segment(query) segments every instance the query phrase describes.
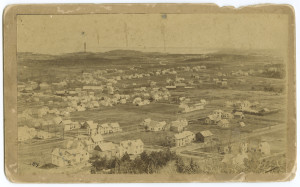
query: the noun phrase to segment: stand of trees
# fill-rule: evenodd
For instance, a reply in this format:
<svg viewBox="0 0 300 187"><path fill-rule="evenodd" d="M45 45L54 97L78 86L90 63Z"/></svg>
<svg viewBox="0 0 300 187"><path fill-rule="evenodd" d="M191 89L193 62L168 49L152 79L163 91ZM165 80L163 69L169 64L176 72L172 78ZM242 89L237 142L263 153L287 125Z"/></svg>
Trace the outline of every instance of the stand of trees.
<svg viewBox="0 0 300 187"><path fill-rule="evenodd" d="M201 172L199 170L199 166L192 158L188 164L185 164L181 157L178 157L176 161L176 169L178 173L182 173L193 174Z"/></svg>
<svg viewBox="0 0 300 187"><path fill-rule="evenodd" d="M128 154L126 153L121 159L117 158L111 159L109 160L105 158L95 158L92 162L91 160L92 166L91 173L105 173L118 174L116 173L123 174L129 173L134 174L148 174L157 173L159 169L167 165L168 162L172 160L176 160L177 158L176 153L172 152L168 149L167 150L161 151L158 152L154 151L150 153L143 152L140 156L132 160Z"/></svg>
<svg viewBox="0 0 300 187"><path fill-rule="evenodd" d="M244 172L251 173L280 173L285 172L285 167L286 163L283 155L279 155L271 158L267 158L263 159L262 156L257 153L249 153L248 158L244 160L244 165L238 165L231 163L233 162L225 163L221 162L218 158L216 159L210 159L200 164L192 159L188 159L184 160L174 152L171 152L168 148L168 150L156 152L155 151L148 153L144 152L138 157L132 160L128 154L125 154L121 159L117 158L111 159L109 160L105 158L95 158L91 160L92 166L91 173L125 174L149 174L158 173L161 168L165 167L169 162L171 167L175 166L174 167L174 172L186 174L197 174L201 173L209 174L224 173L231 174Z"/></svg>

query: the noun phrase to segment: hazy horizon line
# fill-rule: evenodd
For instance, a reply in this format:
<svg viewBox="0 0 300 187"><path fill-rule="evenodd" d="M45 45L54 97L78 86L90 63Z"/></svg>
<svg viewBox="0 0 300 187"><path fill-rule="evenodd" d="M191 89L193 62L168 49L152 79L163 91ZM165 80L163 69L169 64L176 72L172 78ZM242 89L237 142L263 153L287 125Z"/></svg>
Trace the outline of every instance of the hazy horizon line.
<svg viewBox="0 0 300 187"><path fill-rule="evenodd" d="M190 53L185 52L181 53L180 52L160 51L146 51L139 49L131 49L113 48L112 50L102 51L76 51L72 52L56 53L41 53L30 51L17 51L17 53L27 53L45 55L58 56L67 54L82 53L95 53L93 54L102 53L106 53L114 51L134 51L142 53L151 53L170 54L188 54L193 55L210 54L219 52L228 53L232 53L235 51L241 53L248 53L246 52L253 53L276 53L278 56L278 50L272 49L244 49L226 48L222 48L210 49L204 50L199 48L193 47L195 48L192 47L193 50L195 50L199 49L200 51L196 53L191 51ZM185 47L175 47L179 49L182 48L187 48ZM151 47L154 48L161 48L159 47Z"/></svg>

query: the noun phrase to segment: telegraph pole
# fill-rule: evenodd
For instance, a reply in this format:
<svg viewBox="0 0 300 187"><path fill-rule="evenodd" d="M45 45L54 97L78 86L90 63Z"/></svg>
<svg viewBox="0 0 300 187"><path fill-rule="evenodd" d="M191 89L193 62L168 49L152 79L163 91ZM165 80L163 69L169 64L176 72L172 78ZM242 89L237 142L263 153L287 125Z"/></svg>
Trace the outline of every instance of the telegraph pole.
<svg viewBox="0 0 300 187"><path fill-rule="evenodd" d="M86 53L86 45L85 36L86 36L84 31L82 31L81 34L84 42L84 46L83 47L84 53Z"/></svg>

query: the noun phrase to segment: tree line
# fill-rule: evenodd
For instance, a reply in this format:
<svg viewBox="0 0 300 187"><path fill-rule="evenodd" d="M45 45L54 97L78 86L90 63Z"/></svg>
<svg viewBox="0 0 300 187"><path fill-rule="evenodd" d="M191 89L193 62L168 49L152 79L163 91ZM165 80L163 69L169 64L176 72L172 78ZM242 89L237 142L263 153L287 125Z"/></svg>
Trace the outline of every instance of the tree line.
<svg viewBox="0 0 300 187"><path fill-rule="evenodd" d="M92 165L91 173L100 173L123 174L149 174L156 173L163 167L167 165L169 161L178 159L176 153L170 151L170 149L161 151L153 151L149 153L145 152L142 152L139 157L138 155L135 159L131 159L129 155L126 153L120 158L107 159L106 157L101 158L99 157L94 158L90 161Z"/></svg>

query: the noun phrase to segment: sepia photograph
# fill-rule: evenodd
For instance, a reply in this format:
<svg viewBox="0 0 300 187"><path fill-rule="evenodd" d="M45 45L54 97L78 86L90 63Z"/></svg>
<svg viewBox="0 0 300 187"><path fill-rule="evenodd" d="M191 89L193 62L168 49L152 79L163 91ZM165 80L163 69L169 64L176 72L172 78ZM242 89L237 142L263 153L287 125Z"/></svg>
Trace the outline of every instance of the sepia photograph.
<svg viewBox="0 0 300 187"><path fill-rule="evenodd" d="M209 182L233 180L252 181L284 181L293 179L296 165L296 133L294 17L293 8L287 5L271 5L247 7L240 9L194 4L186 5L152 4L128 5L15 5L6 9L4 15L4 25L11 26L4 29L4 83L6 176L21 182L119 182L163 182Z"/></svg>

